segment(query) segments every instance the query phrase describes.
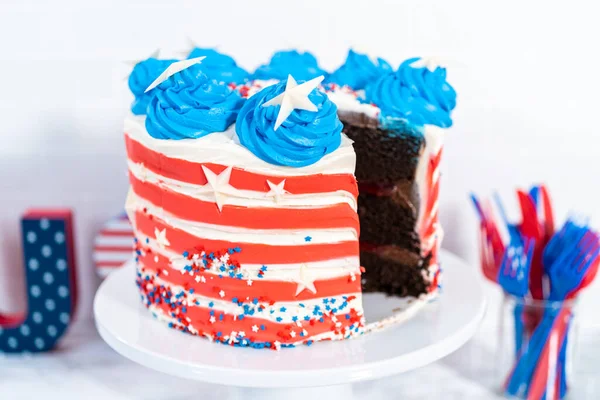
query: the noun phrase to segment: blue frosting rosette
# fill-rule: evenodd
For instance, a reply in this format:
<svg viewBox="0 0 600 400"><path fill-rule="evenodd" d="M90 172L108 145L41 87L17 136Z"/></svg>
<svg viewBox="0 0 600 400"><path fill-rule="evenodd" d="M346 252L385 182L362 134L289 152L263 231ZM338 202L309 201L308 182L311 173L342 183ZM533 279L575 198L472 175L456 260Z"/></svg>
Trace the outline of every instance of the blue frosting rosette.
<svg viewBox="0 0 600 400"><path fill-rule="evenodd" d="M307 52L301 53L294 50L276 52L272 57L269 63L258 67L252 76L252 79L265 80L273 79L282 80L286 79L290 74L299 80L308 80L322 75L327 76L327 72L321 69L318 64L317 60L311 53Z"/></svg>
<svg viewBox="0 0 600 400"><path fill-rule="evenodd" d="M188 59L205 56L205 58L202 63L202 70L207 76L220 82L240 84L248 80L249 73L242 68L238 66L234 59L227 55L220 53L213 49L195 48L188 54Z"/></svg>
<svg viewBox="0 0 600 400"><path fill-rule="evenodd" d="M381 110L381 118L399 118L406 119L409 123L419 126L430 124L445 128L452 126L451 112L456 106L456 92L446 80L446 68L438 67L432 71L424 66L414 66L421 58L412 58L403 62L397 71L389 73L381 77L374 83L366 87L366 101L377 105Z"/></svg>
<svg viewBox="0 0 600 400"><path fill-rule="evenodd" d="M274 127L281 107L278 105L263 107L263 104L284 92L288 80L269 86L248 99L240 111L236 121L236 131L242 145L249 149L256 156L266 162L277 165L293 167L304 167L315 163L325 156L338 148L341 142L342 124L338 118L336 105L330 101L326 94L316 89L309 94L308 99L317 107L317 111L294 109L276 131Z"/></svg>
<svg viewBox="0 0 600 400"><path fill-rule="evenodd" d="M221 132L226 130L235 120L244 101L237 92L230 89L227 85L218 83L214 80L209 78L203 73L200 65L195 65L174 74L151 91L152 98L148 107L145 125L148 132L152 137L159 139L175 139L198 138L214 132Z"/></svg>
<svg viewBox="0 0 600 400"><path fill-rule="evenodd" d="M326 83L334 83L341 86L348 86L355 90L359 90L363 89L369 84L375 81L381 76L393 70L388 62L381 58L377 58L376 63L366 55L358 53L352 50L349 50L345 63L335 71L327 78Z"/></svg>
<svg viewBox="0 0 600 400"><path fill-rule="evenodd" d="M146 114L146 109L152 97L152 92L145 93L146 88L171 64L177 61L173 59L165 60L161 60L154 58L149 58L136 64L128 79L128 85L135 98L131 106L133 114L138 115L142 115Z"/></svg>

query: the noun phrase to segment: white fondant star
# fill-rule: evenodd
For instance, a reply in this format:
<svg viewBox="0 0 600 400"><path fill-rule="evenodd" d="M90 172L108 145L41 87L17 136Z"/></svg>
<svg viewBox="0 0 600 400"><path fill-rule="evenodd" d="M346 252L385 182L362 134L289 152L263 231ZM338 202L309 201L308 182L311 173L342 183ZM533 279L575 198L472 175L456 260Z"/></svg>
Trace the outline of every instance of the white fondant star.
<svg viewBox="0 0 600 400"><path fill-rule="evenodd" d="M308 96L323 80L325 76L320 76L304 83L298 85L295 79L290 75L288 75L285 91L262 105L264 107L279 105L281 106L275 123L274 130L277 130L279 127L295 109L299 109L316 112L318 109L316 105L309 100Z"/></svg>
<svg viewBox="0 0 600 400"><path fill-rule="evenodd" d="M170 245L170 242L167 240L166 235L166 228L161 231L158 230L158 228L155 228L155 234L156 242L159 247L159 248L164 249L165 247Z"/></svg>
<svg viewBox="0 0 600 400"><path fill-rule="evenodd" d="M255 332L255 333L259 331L259 327L257 325L253 325L252 327L252 331Z"/></svg>
<svg viewBox="0 0 600 400"><path fill-rule="evenodd" d="M282 198L287 192L284 188L285 183L285 179L278 184L273 184L271 181L267 180L267 183L270 189L270 191L265 195L268 197L272 197L274 198L276 203L280 202Z"/></svg>
<svg viewBox="0 0 600 400"><path fill-rule="evenodd" d="M231 166L228 167L218 175L203 165L202 168L205 174L207 181L205 187L208 186L213 192L215 197L215 201L220 212L221 212L226 200L225 192L230 191L234 189L229 183L230 178L232 170Z"/></svg>
<svg viewBox="0 0 600 400"><path fill-rule="evenodd" d="M411 67L420 68L427 68L429 71L434 72L438 67L443 68L443 64L441 60L439 58L435 57L423 57L418 60L417 60L410 64Z"/></svg>
<svg viewBox="0 0 600 400"><path fill-rule="evenodd" d="M277 341L276 341L273 343L276 349L276 350L280 350L281 346L281 342Z"/></svg>
<svg viewBox="0 0 600 400"><path fill-rule="evenodd" d="M314 294L318 293L317 292L314 282L315 281L314 277L309 276L307 264L302 264L299 271L299 276L296 281L298 285L297 284L296 296L306 289L310 290Z"/></svg>
<svg viewBox="0 0 600 400"><path fill-rule="evenodd" d="M153 89L173 75L188 68L193 65L200 64L202 60L207 57L203 56L202 57L198 57L175 62L169 65L148 87L145 91L145 93Z"/></svg>

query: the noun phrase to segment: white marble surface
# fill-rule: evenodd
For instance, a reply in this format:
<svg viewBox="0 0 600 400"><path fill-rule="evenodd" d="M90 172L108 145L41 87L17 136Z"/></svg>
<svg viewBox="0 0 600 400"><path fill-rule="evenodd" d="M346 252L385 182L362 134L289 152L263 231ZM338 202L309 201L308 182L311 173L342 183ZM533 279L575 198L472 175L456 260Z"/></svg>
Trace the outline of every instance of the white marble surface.
<svg viewBox="0 0 600 400"><path fill-rule="evenodd" d="M245 389L239 390L176 378L141 367L118 355L103 342L96 332L91 321L79 321L63 341L58 350L48 354L24 357L20 356L4 356L0 360L0 398L9 400L34 399L43 396L44 400L103 399L123 400L128 399L159 400L210 399L229 400L245 398ZM499 292L489 286L486 290L491 302L488 311L477 335L466 345L455 353L433 364L405 374L377 381L367 382L354 385L354 397L358 399L459 399L463 400L499 399L494 390L499 378L494 375L495 325L499 300ZM596 399L600 394L599 370L600 360L600 327L590 320L584 321L579 339L580 346L579 361L576 366L577 384L572 393L572 399Z"/></svg>

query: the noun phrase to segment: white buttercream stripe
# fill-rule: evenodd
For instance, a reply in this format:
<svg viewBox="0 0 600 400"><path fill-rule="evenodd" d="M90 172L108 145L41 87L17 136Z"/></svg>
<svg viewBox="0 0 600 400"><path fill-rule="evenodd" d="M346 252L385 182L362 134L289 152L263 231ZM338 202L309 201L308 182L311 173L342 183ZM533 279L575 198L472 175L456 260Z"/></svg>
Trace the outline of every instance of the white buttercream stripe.
<svg viewBox="0 0 600 400"><path fill-rule="evenodd" d="M327 91L327 95L331 101L335 103L340 113L351 113L364 114L370 118L377 119L380 113L380 109L377 107L371 104L361 102L358 98L359 93L352 90L346 87L337 87L331 91Z"/></svg>
<svg viewBox="0 0 600 400"><path fill-rule="evenodd" d="M306 167L296 168L274 165L266 162L257 157L241 144L235 132L235 125L230 126L225 132L216 132L197 139L167 140L156 139L149 135L145 127L145 116L138 116L130 115L125 119L124 130L131 138L148 148L168 157L181 159L198 163L211 163L242 168L250 172L261 174L277 176L302 176L318 174L354 174L356 158L352 145L352 141L342 134L342 141L338 149L327 155L317 162Z"/></svg>
<svg viewBox="0 0 600 400"><path fill-rule="evenodd" d="M310 194L286 194L277 202L265 192L242 190L229 187L221 192L226 198L226 204L253 208L257 207L272 208L291 208L295 207L308 208L318 208L326 206L341 204L349 204L355 211L357 206L354 196L346 191L325 192ZM198 185L176 180L159 175L144 167L143 164L135 163L129 160L128 164L129 170L138 180L160 186L192 198L208 202L216 202L214 191L208 185Z"/></svg>
<svg viewBox="0 0 600 400"><path fill-rule="evenodd" d="M305 273L310 275L311 280L319 280L332 279L342 277L360 279L360 262L358 257L349 257L329 260L325 261L288 264L268 264L267 271L261 281L280 281L295 282L300 279L301 268L305 266ZM165 249L160 248L153 239L147 239L138 238L144 247L150 248L153 254L159 254L170 260L170 267L177 273L186 273L193 274L184 270L185 267L192 264L192 261L175 252ZM256 277L263 264L250 264L240 263L240 272L244 275L244 279ZM219 263L215 268L207 269L205 273L217 276L227 274L217 269Z"/></svg>
<svg viewBox="0 0 600 400"><path fill-rule="evenodd" d="M185 220L175 217L148 201L141 198L131 191L128 200L128 206L135 210L146 208L148 213L163 220L167 224L175 228L197 237L236 243L251 243L271 245L294 245L327 244L358 240L358 236L355 230L351 228L294 230L263 230L211 224ZM310 236L310 243L305 239Z"/></svg>

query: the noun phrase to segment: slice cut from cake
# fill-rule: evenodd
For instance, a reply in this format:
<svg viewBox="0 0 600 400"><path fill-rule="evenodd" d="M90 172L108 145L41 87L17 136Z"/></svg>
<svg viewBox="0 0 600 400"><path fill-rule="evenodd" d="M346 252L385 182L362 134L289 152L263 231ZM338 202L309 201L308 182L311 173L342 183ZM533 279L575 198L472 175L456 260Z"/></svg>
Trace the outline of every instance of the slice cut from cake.
<svg viewBox="0 0 600 400"><path fill-rule="evenodd" d="M358 211L361 225L360 251L361 263L366 269L363 279L363 291L382 291L392 295L421 297L435 294L440 278L438 254L443 234L438 217L439 171L445 128L451 126L450 114L455 105L455 91L447 82L445 69L429 60L416 58L407 60L395 71L384 71L367 57L359 58L350 54L346 63L330 76L326 89L331 100L338 105L340 118L344 125L344 133L353 140L357 156L356 175L359 187ZM372 77L370 81L347 79L353 72L364 77ZM361 84L358 91L348 86L347 82Z"/></svg>

